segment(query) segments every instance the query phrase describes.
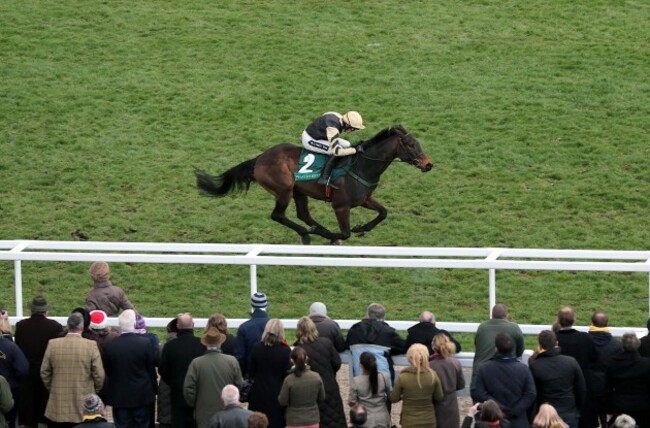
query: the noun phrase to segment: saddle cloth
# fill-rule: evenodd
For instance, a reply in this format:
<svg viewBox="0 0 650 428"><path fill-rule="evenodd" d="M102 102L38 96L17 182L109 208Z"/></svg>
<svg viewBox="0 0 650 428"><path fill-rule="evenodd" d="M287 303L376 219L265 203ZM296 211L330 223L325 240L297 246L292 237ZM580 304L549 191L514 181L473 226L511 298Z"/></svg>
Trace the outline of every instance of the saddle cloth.
<svg viewBox="0 0 650 428"><path fill-rule="evenodd" d="M328 158L328 155L313 152L303 149L300 154L299 161L297 168L294 172L295 181L310 181L317 180L321 175L322 170ZM337 165L332 172L331 179L333 181L344 175L349 168L351 160L349 156L344 159L340 159Z"/></svg>

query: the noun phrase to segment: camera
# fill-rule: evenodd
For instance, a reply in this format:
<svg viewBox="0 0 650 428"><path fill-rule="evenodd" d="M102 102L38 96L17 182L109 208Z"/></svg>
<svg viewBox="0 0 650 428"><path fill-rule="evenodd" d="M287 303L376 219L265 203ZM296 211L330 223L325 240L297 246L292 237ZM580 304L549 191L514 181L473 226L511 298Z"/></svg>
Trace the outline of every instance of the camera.
<svg viewBox="0 0 650 428"><path fill-rule="evenodd" d="M477 410L480 411L482 410L483 403L479 403L477 407Z"/></svg>

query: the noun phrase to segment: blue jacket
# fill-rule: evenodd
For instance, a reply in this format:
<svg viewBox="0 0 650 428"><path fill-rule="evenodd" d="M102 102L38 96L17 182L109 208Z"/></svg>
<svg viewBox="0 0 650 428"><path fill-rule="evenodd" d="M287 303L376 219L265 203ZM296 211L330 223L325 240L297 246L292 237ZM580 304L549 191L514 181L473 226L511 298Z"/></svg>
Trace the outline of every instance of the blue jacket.
<svg viewBox="0 0 650 428"><path fill-rule="evenodd" d="M29 373L29 363L22 350L10 339L3 337L0 340L0 375L6 378L11 389L14 389L18 387L22 379L26 378Z"/></svg>
<svg viewBox="0 0 650 428"><path fill-rule="evenodd" d="M495 356L481 365L477 377L475 388L472 392L472 398L479 403L491 399L497 402L509 421L512 428L529 428L527 412L536 399L536 390L533 378L529 369L526 365L518 361L514 355L495 354Z"/></svg>
<svg viewBox="0 0 650 428"><path fill-rule="evenodd" d="M257 309L251 314L251 319L241 324L237 332L235 352L235 356L240 365L241 371L243 376L246 376L249 361L252 349L255 344L260 341L265 327L269 319L269 316L266 311Z"/></svg>

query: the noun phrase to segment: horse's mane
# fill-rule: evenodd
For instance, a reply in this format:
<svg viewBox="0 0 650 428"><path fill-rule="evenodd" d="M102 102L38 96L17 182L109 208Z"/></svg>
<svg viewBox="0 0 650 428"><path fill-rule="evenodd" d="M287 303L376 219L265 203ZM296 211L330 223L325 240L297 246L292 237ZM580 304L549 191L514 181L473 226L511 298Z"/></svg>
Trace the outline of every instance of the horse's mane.
<svg viewBox="0 0 650 428"><path fill-rule="evenodd" d="M407 133L403 126L398 124L391 127L386 128L380 131L373 137L368 140L362 141L357 145L365 144L370 145L382 141L396 134L405 134Z"/></svg>

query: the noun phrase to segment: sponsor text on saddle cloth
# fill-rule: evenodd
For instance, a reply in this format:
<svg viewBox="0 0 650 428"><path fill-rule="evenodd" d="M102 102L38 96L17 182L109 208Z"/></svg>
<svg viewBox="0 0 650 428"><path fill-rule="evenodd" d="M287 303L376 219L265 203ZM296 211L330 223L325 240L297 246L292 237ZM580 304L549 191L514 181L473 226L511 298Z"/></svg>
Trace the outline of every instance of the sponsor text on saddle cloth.
<svg viewBox="0 0 650 428"><path fill-rule="evenodd" d="M313 152L303 149L301 152L297 169L294 173L294 177L296 181L311 181L316 180L320 177L322 169L327 161L328 155ZM349 156L344 159L341 159L338 166L334 168L331 177L331 181L333 181L344 175L349 168L351 160Z"/></svg>

